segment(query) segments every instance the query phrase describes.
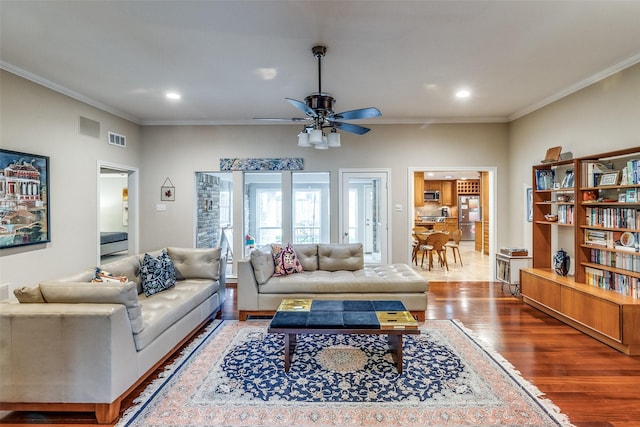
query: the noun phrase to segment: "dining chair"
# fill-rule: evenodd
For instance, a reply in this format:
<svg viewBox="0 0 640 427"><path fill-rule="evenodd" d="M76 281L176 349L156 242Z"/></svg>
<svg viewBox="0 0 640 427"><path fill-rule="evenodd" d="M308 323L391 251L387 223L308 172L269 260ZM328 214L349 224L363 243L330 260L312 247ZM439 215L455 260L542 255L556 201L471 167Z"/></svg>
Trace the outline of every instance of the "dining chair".
<svg viewBox="0 0 640 427"><path fill-rule="evenodd" d="M412 230L412 262L417 265L417 258L420 252L420 248L421 240L425 239L419 234L428 232L427 228L423 226L415 226ZM424 244L424 242L421 243Z"/></svg>
<svg viewBox="0 0 640 427"><path fill-rule="evenodd" d="M426 239L428 232L426 228L423 230L418 229L418 230L414 229L412 236L413 241L412 246L412 261L417 267L418 263L417 259L421 252L422 252L424 259L424 247L426 244Z"/></svg>
<svg viewBox="0 0 640 427"><path fill-rule="evenodd" d="M451 248L454 258L454 263L457 263L458 258L462 267L463 264L460 253L459 243L461 239L462 233L462 229L457 229L451 235L452 239L445 244L445 248Z"/></svg>
<svg viewBox="0 0 640 427"><path fill-rule="evenodd" d="M435 232L428 235L424 249L421 266L423 266L425 253L428 253L428 269L430 272L433 267L433 258L434 253L437 255L440 266L444 266L448 272L448 264L446 256L446 250L445 246L448 241L450 236L448 233L440 232Z"/></svg>

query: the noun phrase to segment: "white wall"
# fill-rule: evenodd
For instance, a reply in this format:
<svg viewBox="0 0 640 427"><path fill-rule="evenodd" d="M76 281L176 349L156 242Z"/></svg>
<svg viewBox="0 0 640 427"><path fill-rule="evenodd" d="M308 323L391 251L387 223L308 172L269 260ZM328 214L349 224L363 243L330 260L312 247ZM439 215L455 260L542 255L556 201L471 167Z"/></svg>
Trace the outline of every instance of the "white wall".
<svg viewBox="0 0 640 427"><path fill-rule="evenodd" d="M303 157L306 171L327 171L331 173L333 199L331 203L332 217L337 219L338 173L339 168L391 168L391 205L403 205L402 213L393 211L391 219L392 262L409 262L409 247L408 218L413 215L413 193L409 194L408 170L411 166L420 168L465 166L498 167L498 211L508 209L508 124L437 124L433 125L372 125L372 131L363 136L342 133L342 148L323 151L297 147L296 137L300 126L275 125L249 126L143 126L144 155L142 168L141 231L141 251L169 245L193 245L194 215L194 171L219 171L219 158L224 157ZM166 211L155 211L156 204L160 203L160 187L168 176L176 187L176 202L165 202ZM507 232L507 222L498 222L498 236ZM332 241L338 241L337 230L332 227Z"/></svg>
<svg viewBox="0 0 640 427"><path fill-rule="evenodd" d="M73 273L81 269L94 267L98 256L97 225L97 194L98 160L139 167L141 155L140 132L139 126L4 71L0 71L0 143L2 148L12 150L50 156L50 219L51 243L5 249L0 250L0 284L10 283L10 288L33 285L40 281ZM100 139L79 135L79 116L100 122ZM108 130L127 136L127 148L113 147L106 142Z"/></svg>
<svg viewBox="0 0 640 427"><path fill-rule="evenodd" d="M509 179L509 192L513 205L510 209L512 219L508 235L515 241L523 241L527 247L531 249L531 224L527 222L524 210L524 188L531 185L531 166L539 164L544 157L547 148L555 146L563 146L563 152L572 152L575 158L625 148L640 147L640 63L636 65L613 75L511 123L509 136L510 144L509 160L511 165Z"/></svg>
<svg viewBox="0 0 640 427"><path fill-rule="evenodd" d="M127 232L128 228L124 222L123 213L125 205L123 198L123 189L127 187L128 178L126 174L122 175L118 174L103 174L100 179L100 231L109 232Z"/></svg>

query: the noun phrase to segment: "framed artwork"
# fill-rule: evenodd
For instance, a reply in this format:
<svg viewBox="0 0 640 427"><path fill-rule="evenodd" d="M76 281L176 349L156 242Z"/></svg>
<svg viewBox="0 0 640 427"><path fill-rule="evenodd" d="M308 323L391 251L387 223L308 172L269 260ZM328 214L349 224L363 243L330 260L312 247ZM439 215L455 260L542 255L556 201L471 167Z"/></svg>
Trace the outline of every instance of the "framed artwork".
<svg viewBox="0 0 640 427"><path fill-rule="evenodd" d="M0 249L50 242L49 181L49 157L45 156L0 149Z"/></svg>
<svg viewBox="0 0 640 427"><path fill-rule="evenodd" d="M533 191L531 187L527 187L529 188L526 188L526 203L527 221L532 223L533 219Z"/></svg>
<svg viewBox="0 0 640 427"><path fill-rule="evenodd" d="M175 201L175 187L169 178L167 177L162 186L161 187L161 201Z"/></svg>
<svg viewBox="0 0 640 427"><path fill-rule="evenodd" d="M619 180L620 175L620 171L609 171L611 172L606 172L601 174L599 185L602 186L610 186L617 185Z"/></svg>

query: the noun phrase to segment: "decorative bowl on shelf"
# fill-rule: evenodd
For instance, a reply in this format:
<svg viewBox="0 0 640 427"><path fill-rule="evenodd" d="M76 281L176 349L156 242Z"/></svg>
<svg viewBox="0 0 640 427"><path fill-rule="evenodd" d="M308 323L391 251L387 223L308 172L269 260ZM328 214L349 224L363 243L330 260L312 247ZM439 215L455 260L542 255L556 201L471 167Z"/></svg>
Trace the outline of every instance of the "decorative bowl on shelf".
<svg viewBox="0 0 640 427"><path fill-rule="evenodd" d="M558 220L558 216L553 214L548 214L544 215L545 219L550 222L554 222Z"/></svg>

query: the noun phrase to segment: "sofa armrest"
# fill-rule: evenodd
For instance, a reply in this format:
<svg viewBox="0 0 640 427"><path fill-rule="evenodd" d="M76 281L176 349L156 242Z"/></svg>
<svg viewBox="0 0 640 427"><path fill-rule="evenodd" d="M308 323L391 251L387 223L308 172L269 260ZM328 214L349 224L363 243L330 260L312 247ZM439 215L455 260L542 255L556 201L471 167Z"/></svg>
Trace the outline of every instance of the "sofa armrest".
<svg viewBox="0 0 640 427"><path fill-rule="evenodd" d="M246 311L257 310L259 309L258 300L258 285L249 256L239 260L237 266L238 270L237 291L238 311Z"/></svg>
<svg viewBox="0 0 640 427"><path fill-rule="evenodd" d="M109 403L114 401L134 383L139 376L136 352L126 308L121 304L83 304L41 303L37 304L0 304L0 397L2 402L22 402Z"/></svg>

